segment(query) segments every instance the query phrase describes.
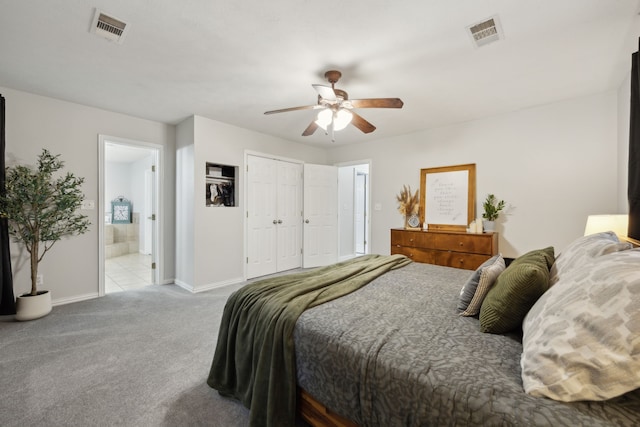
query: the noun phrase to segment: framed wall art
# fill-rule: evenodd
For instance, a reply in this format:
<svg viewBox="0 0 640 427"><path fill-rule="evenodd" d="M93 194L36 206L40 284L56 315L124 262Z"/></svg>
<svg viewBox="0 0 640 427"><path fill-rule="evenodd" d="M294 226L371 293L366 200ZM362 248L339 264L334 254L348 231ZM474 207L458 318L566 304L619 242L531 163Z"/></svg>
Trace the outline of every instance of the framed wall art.
<svg viewBox="0 0 640 427"><path fill-rule="evenodd" d="M420 188L420 207L421 223L427 224L428 230L464 231L475 217L476 164L471 164L421 169Z"/></svg>

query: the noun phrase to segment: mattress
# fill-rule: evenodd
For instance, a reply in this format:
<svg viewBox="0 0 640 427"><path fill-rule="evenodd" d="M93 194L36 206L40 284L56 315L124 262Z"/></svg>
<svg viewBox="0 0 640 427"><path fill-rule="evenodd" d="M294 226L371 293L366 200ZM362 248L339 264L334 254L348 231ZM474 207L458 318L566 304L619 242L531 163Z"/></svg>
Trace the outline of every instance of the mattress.
<svg viewBox="0 0 640 427"><path fill-rule="evenodd" d="M490 425L589 426L640 425L640 390L605 402L586 402L564 403L524 394L520 373L521 338L517 335L494 335L480 332L478 318L459 316L456 306L460 289L471 273L465 270L418 263L387 273L356 292L305 311L295 325L294 336L298 385L326 407L361 426Z"/></svg>

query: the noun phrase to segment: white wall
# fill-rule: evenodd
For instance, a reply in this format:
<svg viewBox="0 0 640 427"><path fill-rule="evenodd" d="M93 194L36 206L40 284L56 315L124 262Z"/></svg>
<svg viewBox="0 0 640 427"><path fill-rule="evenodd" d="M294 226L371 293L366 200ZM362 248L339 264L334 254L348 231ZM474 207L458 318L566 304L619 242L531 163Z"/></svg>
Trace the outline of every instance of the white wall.
<svg viewBox="0 0 640 427"><path fill-rule="evenodd" d="M325 165L327 153L322 149L295 143L233 126L195 115L178 125L178 180L178 217L180 222L191 220L192 224L178 224L177 229L178 248L177 283L196 292L244 279L244 250L245 190L244 186L245 150ZM205 162L238 166L236 207L206 207L204 194L205 188ZM191 259L181 254L182 248L193 254ZM193 148L193 158L186 152ZM190 193L194 188L195 194Z"/></svg>
<svg viewBox="0 0 640 427"><path fill-rule="evenodd" d="M111 201L117 197L122 196L130 200L133 200L132 185L133 180L131 164L124 162L106 162L105 169L105 190L104 205L106 213L111 211Z"/></svg>
<svg viewBox="0 0 640 427"><path fill-rule="evenodd" d="M372 232L371 253L389 254L390 228L403 227L403 219L397 211L395 197L405 183L419 189L420 169L470 163L477 164L477 189L476 212L481 214L482 202L489 192L506 201L508 208L498 221L500 236L500 251L507 257L515 257L530 250L552 245L559 252L570 242L582 234L588 213L614 211L617 206L618 165L617 148L617 95L615 91L594 95L399 137L333 148L329 152L329 162L335 164L367 157L373 159L370 173ZM382 210L374 210L377 203Z"/></svg>
<svg viewBox="0 0 640 427"><path fill-rule="evenodd" d="M83 190L88 200L98 201L98 134L105 134L135 140L151 142L165 146L165 179L163 183L163 204L165 248L164 257L165 268L163 282L171 281L175 274L174 229L175 183L175 127L173 126L14 90L0 87L0 92L6 99L6 156L7 166L17 163L34 164L37 156L46 147L54 154L60 154L66 165L65 170L85 178ZM91 225L88 233L58 242L40 263L40 271L44 279L44 287L52 292L54 304L98 296L98 215L104 215L96 209L83 212L90 217ZM15 294L23 293L30 286L29 267L17 261L19 253L14 244L12 252Z"/></svg>
<svg viewBox="0 0 640 427"><path fill-rule="evenodd" d="M176 277L196 291L242 278L244 254L244 152L248 150L320 164L333 164L370 159L371 205L381 204L381 211L371 210L372 237L370 247L372 253L389 253L389 228L403 226L403 220L396 210L395 197L404 183L419 188L420 168L470 163L477 163L477 206L489 191L508 201L508 209L499 224L501 250L505 256L514 257L531 249L553 244L558 251L582 232L587 214L626 209L626 154L622 154L628 138L628 78L618 90L395 138L332 148L309 147L195 116L188 119L177 128L181 143L175 145L177 127L0 87L0 91L7 100L7 164L33 163L43 146L62 156L68 169L85 178L84 191L88 200L97 200L98 182L97 137L103 134L164 145L165 165L162 214L164 218L164 283L169 283ZM40 265L46 288L52 290L54 302L58 303L98 296L98 211L85 211L92 223L90 233L57 243ZM200 190L204 185L204 164L208 161L240 166L236 208L206 208ZM17 262L18 252L14 244L12 248L16 294L25 291L29 285L28 267Z"/></svg>
<svg viewBox="0 0 640 427"><path fill-rule="evenodd" d="M187 288L193 288L194 280L195 257L194 226L194 210L195 206L194 195L195 186L194 159L194 130L195 121L193 116L177 125L176 136L176 242L176 283Z"/></svg>

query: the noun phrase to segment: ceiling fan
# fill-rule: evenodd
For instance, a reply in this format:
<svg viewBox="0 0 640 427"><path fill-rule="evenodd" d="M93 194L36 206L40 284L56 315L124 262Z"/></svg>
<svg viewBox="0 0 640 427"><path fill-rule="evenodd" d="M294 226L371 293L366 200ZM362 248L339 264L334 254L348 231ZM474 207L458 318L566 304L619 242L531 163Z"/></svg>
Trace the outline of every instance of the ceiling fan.
<svg viewBox="0 0 640 427"><path fill-rule="evenodd" d="M316 120L312 121L302 134L302 136L312 135L320 126L327 134L331 134L332 141L335 141L334 131L342 130L350 123L364 133L370 133L376 130L375 126L353 111L356 108L402 108L404 102L398 98L349 99L347 92L335 88L335 84L342 75L340 71L330 70L324 75L332 86L314 84L312 85L318 94L317 104L313 105L294 107L268 111L263 114L270 114L309 109L320 110Z"/></svg>

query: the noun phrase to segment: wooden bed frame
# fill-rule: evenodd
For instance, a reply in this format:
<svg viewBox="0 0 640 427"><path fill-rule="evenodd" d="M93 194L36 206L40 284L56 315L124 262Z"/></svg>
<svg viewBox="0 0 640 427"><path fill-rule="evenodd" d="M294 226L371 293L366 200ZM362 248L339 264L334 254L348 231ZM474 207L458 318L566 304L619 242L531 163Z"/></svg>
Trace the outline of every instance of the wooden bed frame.
<svg viewBox="0 0 640 427"><path fill-rule="evenodd" d="M298 387L297 410L299 417L309 424L314 427L358 427L358 425L353 422L342 417L334 413L312 397L309 393Z"/></svg>

